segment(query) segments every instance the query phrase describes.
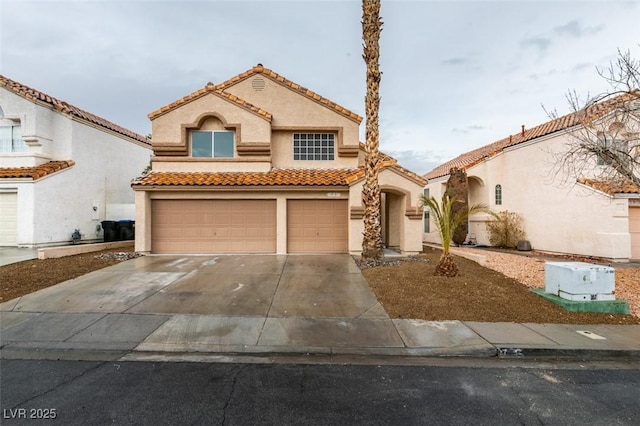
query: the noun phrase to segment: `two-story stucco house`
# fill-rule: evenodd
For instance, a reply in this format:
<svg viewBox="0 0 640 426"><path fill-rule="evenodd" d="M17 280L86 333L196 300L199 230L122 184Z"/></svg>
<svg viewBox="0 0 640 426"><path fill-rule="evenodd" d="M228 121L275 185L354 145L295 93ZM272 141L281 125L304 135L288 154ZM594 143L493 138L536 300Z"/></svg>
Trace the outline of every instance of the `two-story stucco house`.
<svg viewBox="0 0 640 426"><path fill-rule="evenodd" d="M148 166L151 153L150 140L95 115L0 75L0 246L19 246L30 247L65 244L71 241L74 230L79 229L83 241L100 241L102 237L101 220L134 219L134 197L129 183Z"/></svg>
<svg viewBox="0 0 640 426"><path fill-rule="evenodd" d="M565 151L567 144L574 142L572 132L580 130L579 114L572 113L528 129L522 128L520 132L466 153L437 167L423 176L429 180L427 187L430 196L440 198L444 192L451 168L455 167L466 171L469 189L469 203L486 203L495 212L508 210L522 215L527 238L535 250L600 257L620 261L640 258L640 188L630 183L597 180L592 176L580 176L567 184L567 175L556 171L556 155ZM469 218L469 234L478 244L490 245L485 222L492 219L487 214L477 214ZM425 215L423 238L425 242L440 242L433 225L428 222L428 214ZM593 173L600 166L594 157ZM604 109L602 120L608 120Z"/></svg>
<svg viewBox="0 0 640 426"><path fill-rule="evenodd" d="M363 150L359 140L360 116L258 64L247 71L217 85L212 83L150 114L153 138L152 171L131 184L136 194L136 251L156 253L356 253L361 251L363 226L362 221ZM385 245L406 254L421 251L421 210L418 199L426 180L399 166L394 159L383 155L380 183L383 194L383 227Z"/></svg>

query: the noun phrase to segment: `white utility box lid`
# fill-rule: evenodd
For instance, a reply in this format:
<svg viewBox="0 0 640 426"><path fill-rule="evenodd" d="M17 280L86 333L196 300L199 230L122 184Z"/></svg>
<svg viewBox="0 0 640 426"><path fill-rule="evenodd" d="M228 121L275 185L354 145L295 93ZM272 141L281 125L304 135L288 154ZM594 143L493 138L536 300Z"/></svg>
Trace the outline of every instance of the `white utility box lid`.
<svg viewBox="0 0 640 426"><path fill-rule="evenodd" d="M615 270L611 267L581 262L545 262L545 292L556 295L565 299L578 301L615 300Z"/></svg>

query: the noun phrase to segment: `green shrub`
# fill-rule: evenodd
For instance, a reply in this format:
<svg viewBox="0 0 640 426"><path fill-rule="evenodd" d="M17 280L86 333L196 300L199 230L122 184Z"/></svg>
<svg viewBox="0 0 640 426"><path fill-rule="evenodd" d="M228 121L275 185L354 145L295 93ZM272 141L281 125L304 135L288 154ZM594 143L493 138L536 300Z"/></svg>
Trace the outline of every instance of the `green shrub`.
<svg viewBox="0 0 640 426"><path fill-rule="evenodd" d="M523 218L521 214L515 212L503 211L496 214L496 219L487 223L487 228L489 232L489 240L492 246L502 247L503 248L516 248L518 241L525 239L525 233L523 227Z"/></svg>

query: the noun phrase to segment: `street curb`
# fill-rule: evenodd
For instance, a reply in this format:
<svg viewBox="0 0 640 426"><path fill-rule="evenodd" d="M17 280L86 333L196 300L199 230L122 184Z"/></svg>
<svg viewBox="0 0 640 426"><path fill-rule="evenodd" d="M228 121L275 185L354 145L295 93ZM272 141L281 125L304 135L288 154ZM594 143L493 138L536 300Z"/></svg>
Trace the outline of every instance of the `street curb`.
<svg viewBox="0 0 640 426"><path fill-rule="evenodd" d="M629 359L635 359L640 360L640 350L618 350L598 349L544 348L527 348L505 347L497 347L498 354L498 358L522 358L526 357L543 358L580 358L590 360L604 360L624 358Z"/></svg>
<svg viewBox="0 0 640 426"><path fill-rule="evenodd" d="M453 348L401 348L393 351L387 350L381 351L376 348L363 348L334 350L327 348L317 351L306 351L302 348L292 348L282 351L151 351L93 349L89 348L75 349L71 348L57 349L30 347L5 347L0 350L0 359L62 360L83 361L142 361L165 362L213 362L286 363L323 364L339 362L344 363L354 360L358 364L367 363L404 364L432 358L453 359L567 359L591 361L600 361L625 359L630 360L640 360L640 350L611 350L556 348L530 348L496 346L489 348L470 350L463 350Z"/></svg>

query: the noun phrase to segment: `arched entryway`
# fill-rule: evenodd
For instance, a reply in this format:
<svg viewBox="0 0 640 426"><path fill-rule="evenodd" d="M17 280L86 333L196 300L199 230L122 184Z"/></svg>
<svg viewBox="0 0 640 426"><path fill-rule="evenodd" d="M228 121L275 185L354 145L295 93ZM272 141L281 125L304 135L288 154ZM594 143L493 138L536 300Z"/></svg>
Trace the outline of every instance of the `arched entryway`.
<svg viewBox="0 0 640 426"><path fill-rule="evenodd" d="M381 223L383 247L400 252L404 246L404 216L406 211L407 195L403 191L398 188L388 187L381 186Z"/></svg>

